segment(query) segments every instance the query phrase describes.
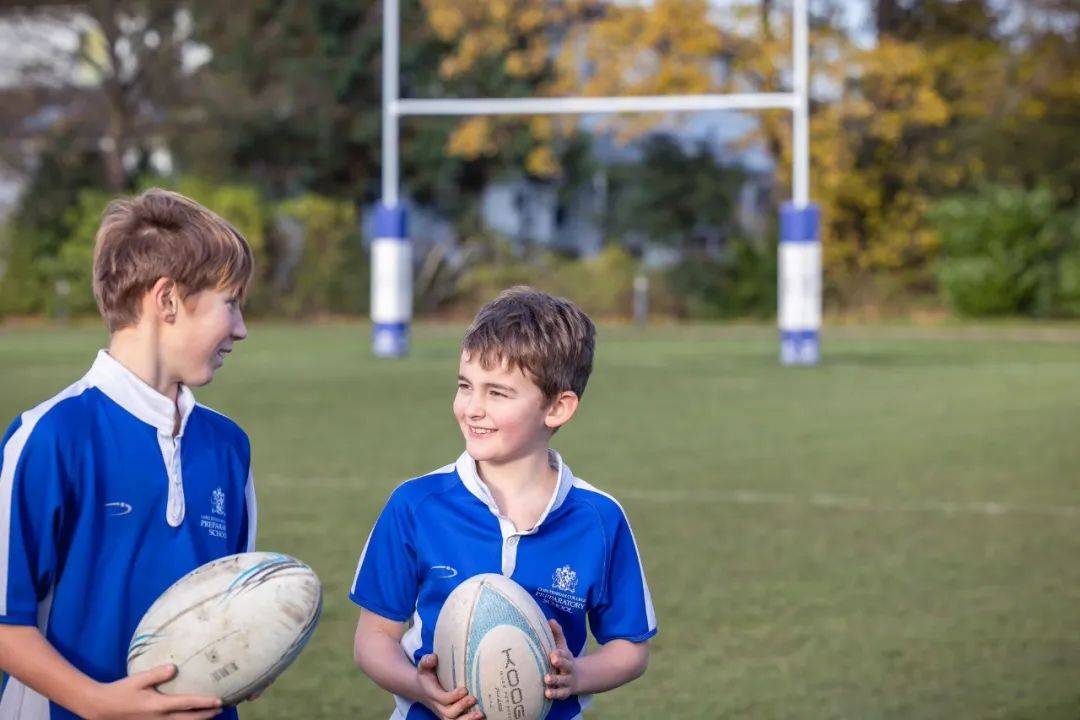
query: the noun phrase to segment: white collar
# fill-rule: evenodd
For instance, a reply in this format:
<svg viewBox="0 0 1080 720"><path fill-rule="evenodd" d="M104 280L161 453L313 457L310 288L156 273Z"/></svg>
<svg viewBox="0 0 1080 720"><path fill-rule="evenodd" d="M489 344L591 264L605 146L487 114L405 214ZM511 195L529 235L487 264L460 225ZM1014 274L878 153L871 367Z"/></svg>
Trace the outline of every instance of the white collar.
<svg viewBox="0 0 1080 720"><path fill-rule="evenodd" d="M187 386L180 384L176 403L151 387L103 349L99 351L93 364L85 377L85 381L99 389L124 409L142 421L156 428L160 434L173 437L177 408L180 413L180 424L176 437L182 436L188 419L195 406L194 396Z"/></svg>
<svg viewBox="0 0 1080 720"><path fill-rule="evenodd" d="M476 462L466 451L455 461L455 468L465 487L476 497L487 506L490 511L499 518L503 518L493 496L485 482L480 478ZM532 529L519 533L530 534L538 529L550 514L560 506L573 486L575 478L572 472L555 450L548 449L549 460L558 470L557 485L547 506Z"/></svg>

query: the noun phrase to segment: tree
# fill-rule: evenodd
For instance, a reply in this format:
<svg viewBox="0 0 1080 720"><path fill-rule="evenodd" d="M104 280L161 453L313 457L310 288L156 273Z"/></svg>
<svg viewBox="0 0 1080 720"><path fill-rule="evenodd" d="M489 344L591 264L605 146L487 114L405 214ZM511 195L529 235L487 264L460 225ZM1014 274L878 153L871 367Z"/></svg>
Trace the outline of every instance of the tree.
<svg viewBox="0 0 1080 720"><path fill-rule="evenodd" d="M706 143L692 148L682 148L678 139L668 134L655 134L643 140L641 160L616 165L611 171L609 217L613 218L609 230L616 236L630 238L636 237L688 251L719 247L722 240L738 231L735 215L739 191L746 175L739 168L719 163Z"/></svg>
<svg viewBox="0 0 1080 720"><path fill-rule="evenodd" d="M58 63L32 63L24 69L24 84L42 84L62 89L66 95L88 96L89 103L67 103L66 127L76 134L81 147L99 149L104 161L108 186L113 192L132 188L135 176L160 139L166 120L185 102L184 54L189 38L190 18L180 0L86 0L82 2L47 1L31 3L5 3L0 10L0 19L16 27L25 44L42 44L51 48L50 54L61 57Z"/></svg>

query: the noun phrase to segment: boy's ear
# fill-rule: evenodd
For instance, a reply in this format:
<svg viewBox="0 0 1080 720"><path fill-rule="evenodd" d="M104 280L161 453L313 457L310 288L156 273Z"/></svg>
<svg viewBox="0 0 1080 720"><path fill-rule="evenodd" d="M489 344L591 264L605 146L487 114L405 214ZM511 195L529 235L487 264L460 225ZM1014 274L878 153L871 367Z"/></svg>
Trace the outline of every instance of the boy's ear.
<svg viewBox="0 0 1080 720"><path fill-rule="evenodd" d="M149 296L150 304L157 318L162 321L171 324L175 322L179 308L180 300L178 288L174 280L167 277L161 277L155 282L150 291Z"/></svg>
<svg viewBox="0 0 1080 720"><path fill-rule="evenodd" d="M546 426L551 429L555 430L568 422L576 412L579 405L579 398L577 394L571 391L563 391L549 404L547 413L544 420Z"/></svg>

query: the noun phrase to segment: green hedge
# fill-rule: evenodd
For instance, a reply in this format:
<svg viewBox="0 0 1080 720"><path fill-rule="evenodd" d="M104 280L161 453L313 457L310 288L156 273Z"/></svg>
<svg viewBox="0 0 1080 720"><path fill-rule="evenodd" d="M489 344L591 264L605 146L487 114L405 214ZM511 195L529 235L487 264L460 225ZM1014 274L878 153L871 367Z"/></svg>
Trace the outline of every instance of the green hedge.
<svg viewBox="0 0 1080 720"><path fill-rule="evenodd" d="M275 209L279 219L292 219L300 225L303 239L298 261L289 273L278 273L274 279L278 287L270 287L274 293L274 309L293 317L322 312L349 313L367 313L369 290L369 267L362 247L357 212L352 202L307 194L281 204ZM278 246L284 242L284 230L278 229ZM284 259L279 252L277 260L279 270Z"/></svg>
<svg viewBox="0 0 1080 720"><path fill-rule="evenodd" d="M946 300L959 314L971 316L1013 315L1052 316L1080 315L1080 212L1075 208L1059 209L1051 192L1045 188L1031 190L999 186L986 186L977 193L946 199L932 211L931 218L941 237L941 257L938 267L938 278Z"/></svg>
<svg viewBox="0 0 1080 720"><path fill-rule="evenodd" d="M308 194L274 205L253 186L233 183L217 184L199 178L179 177L167 182L155 177L140 183L137 192L157 185L178 191L207 206L234 224L252 245L257 271L246 309L253 315L272 313L297 316L321 313L367 313L369 268L361 242L356 207L349 201ZM97 312L91 290L93 245L101 214L112 195L96 189L78 190L76 201L57 218L50 218L49 226L11 222L0 235L0 315L48 314L52 316L89 315ZM284 252L283 221L291 221L299 230L300 251L295 259Z"/></svg>
<svg viewBox="0 0 1080 720"><path fill-rule="evenodd" d="M777 299L777 259L776 242L770 239L738 237L730 240L720 257L710 257L703 254L691 255L665 273L664 281L679 316L696 319L713 319L743 317L769 317L775 314Z"/></svg>
<svg viewBox="0 0 1080 720"><path fill-rule="evenodd" d="M930 215L941 239L941 256L936 270L942 295L959 315L1080 316L1080 209L1058 207L1050 190L987 186L976 193L947 199L936 206ZM234 223L252 244L258 274L248 304L249 313L299 317L322 313L367 314L370 269L361 241L356 206L350 201L308 194L274 204L254 186L234 183L216 184L198 178L180 177L167 185L198 200ZM468 314L507 287L524 282L573 299L596 317L627 318L632 314L633 279L640 270L639 260L617 244L610 244L596 257L578 261L535 249L521 258L492 239L464 244L468 261L439 275L418 310ZM0 315L48 314L54 317L95 313L90 284L93 239L109 194L84 187L67 209L44 220L29 211L0 231ZM651 274L650 308L653 314L702 319L773 316L776 305L776 244L772 238L735 238L716 257L691 252L677 266ZM153 178L140 187L162 184Z"/></svg>
<svg viewBox="0 0 1080 720"><path fill-rule="evenodd" d="M583 260L573 260L549 253L541 253L530 259L507 262L481 262L471 267L462 280L462 291L450 308L465 315L472 313L503 290L514 285L527 284L553 294L570 298L592 316L611 318L628 318L632 313L632 298L634 278L640 262L623 248L610 244L595 257Z"/></svg>

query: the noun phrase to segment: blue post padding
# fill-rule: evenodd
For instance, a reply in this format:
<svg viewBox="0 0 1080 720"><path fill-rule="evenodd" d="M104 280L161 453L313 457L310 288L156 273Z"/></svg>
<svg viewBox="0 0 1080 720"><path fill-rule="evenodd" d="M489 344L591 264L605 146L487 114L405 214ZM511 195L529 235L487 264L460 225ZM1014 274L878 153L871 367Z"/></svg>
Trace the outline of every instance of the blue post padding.
<svg viewBox="0 0 1080 720"><path fill-rule="evenodd" d="M820 224L820 210L818 206L812 203L800 208L789 202L782 205L780 215L780 228L781 242L815 242L819 240L818 231Z"/></svg>
<svg viewBox="0 0 1080 720"><path fill-rule="evenodd" d="M816 365L820 359L820 341L819 332L815 330L802 330L798 331L781 331L781 362L785 365L800 365L807 366Z"/></svg>
<svg viewBox="0 0 1080 720"><path fill-rule="evenodd" d="M403 357L408 353L409 343L409 323L375 323L373 327L373 353L379 357Z"/></svg>
<svg viewBox="0 0 1080 720"><path fill-rule="evenodd" d="M374 222L375 238L392 238L407 239L407 232L406 213L404 207L399 205L390 207L381 203L377 206Z"/></svg>

